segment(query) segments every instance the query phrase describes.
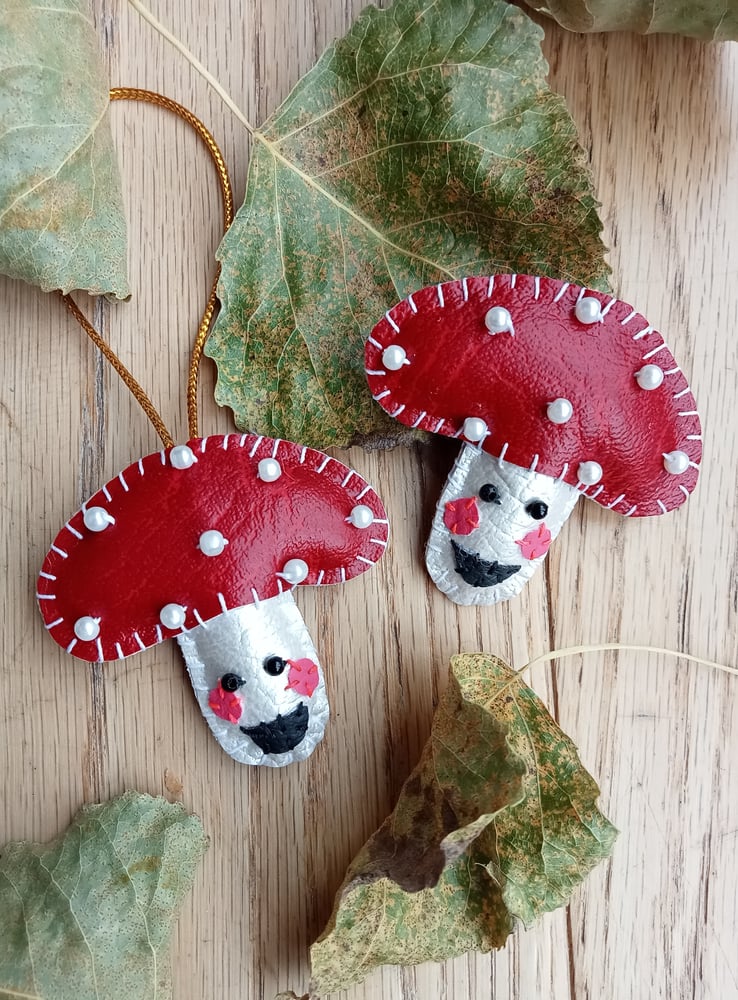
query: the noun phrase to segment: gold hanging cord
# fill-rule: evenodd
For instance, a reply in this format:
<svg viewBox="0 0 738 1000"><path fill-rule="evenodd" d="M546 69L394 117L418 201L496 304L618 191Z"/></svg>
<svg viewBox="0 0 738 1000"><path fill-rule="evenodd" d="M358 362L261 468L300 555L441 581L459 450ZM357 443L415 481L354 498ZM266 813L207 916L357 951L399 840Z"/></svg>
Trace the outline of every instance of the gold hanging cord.
<svg viewBox="0 0 738 1000"><path fill-rule="evenodd" d="M195 130L205 145L217 169L223 204L224 231L228 229L233 219L233 197L227 168L220 150L211 133L197 117L182 105L158 93L135 88L113 88L110 92L110 101L131 100L150 103L164 108L179 116ZM144 411L166 447L170 447L174 442L155 407L144 390L108 344L87 319L70 296L59 293L66 306L120 377ZM187 407L189 438L199 437L198 422L198 391L199 369L203 351L217 305L217 286L222 266L218 263L210 294L200 322L192 352L187 384Z"/></svg>

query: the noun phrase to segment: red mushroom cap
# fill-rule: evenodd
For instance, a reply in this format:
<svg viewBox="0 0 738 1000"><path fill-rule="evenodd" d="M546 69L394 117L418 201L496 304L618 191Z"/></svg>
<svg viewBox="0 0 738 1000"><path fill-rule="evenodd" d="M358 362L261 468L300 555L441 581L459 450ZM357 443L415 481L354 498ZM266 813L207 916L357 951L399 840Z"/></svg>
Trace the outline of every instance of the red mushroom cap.
<svg viewBox="0 0 738 1000"><path fill-rule="evenodd" d="M382 556L389 536L386 515L381 499L359 474L325 453L284 441L244 434L193 439L187 446L196 460L189 468L174 468L171 448L146 456L120 473L89 500L61 530L43 562L37 597L46 626L56 641L79 658L90 661L123 658L213 618L230 609L267 599L291 589L279 574L290 560L299 559L308 564L304 584L335 584L359 575ZM159 615L168 603L187 610L183 628L166 628ZM220 532L227 543L218 555L207 555L200 548L201 536L206 532ZM100 507L113 521L100 531L87 528L84 513ZM79 639L74 630L79 619L99 620L99 635L89 640ZM259 478L259 462L275 458L282 472L273 482ZM348 517L359 506L366 527L356 527Z"/></svg>
<svg viewBox="0 0 738 1000"><path fill-rule="evenodd" d="M682 504L695 487L702 450L700 422L688 383L658 332L629 305L606 294L548 278L523 275L495 275L491 277L473 277L423 288L392 308L374 328L366 344L366 371L373 398L392 416L409 426L463 439L465 419L472 417L485 433L480 446L489 454L579 487L583 493L601 505L635 517L663 513ZM513 326L498 333L487 328L486 317L496 306L508 311ZM571 416L556 423L549 415L552 402L571 403ZM582 299L599 314L598 319L579 320L576 311ZM679 475L667 470L664 456L678 452ZM644 389L636 376L647 366L652 385ZM579 478L578 471L585 462L594 475Z"/></svg>

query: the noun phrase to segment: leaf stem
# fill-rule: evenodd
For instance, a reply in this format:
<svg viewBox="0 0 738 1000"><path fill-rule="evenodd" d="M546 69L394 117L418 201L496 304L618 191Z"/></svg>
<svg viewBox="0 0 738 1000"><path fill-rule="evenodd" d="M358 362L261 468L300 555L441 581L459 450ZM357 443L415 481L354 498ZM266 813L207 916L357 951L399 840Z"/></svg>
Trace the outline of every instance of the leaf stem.
<svg viewBox="0 0 738 1000"><path fill-rule="evenodd" d="M180 40L166 28L140 0L128 0L129 4L138 12L140 16L152 26L154 30L173 46L211 86L247 130L252 137L256 131L255 128L218 81Z"/></svg>

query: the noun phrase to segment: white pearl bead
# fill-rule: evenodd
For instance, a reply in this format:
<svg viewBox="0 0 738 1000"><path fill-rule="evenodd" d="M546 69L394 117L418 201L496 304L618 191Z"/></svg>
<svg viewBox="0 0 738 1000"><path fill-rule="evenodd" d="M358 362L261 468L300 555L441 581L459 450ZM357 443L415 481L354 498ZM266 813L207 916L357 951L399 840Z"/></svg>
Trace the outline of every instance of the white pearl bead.
<svg viewBox="0 0 738 1000"><path fill-rule="evenodd" d="M91 641L96 639L100 633L99 621L91 616L83 616L76 620L74 627L75 636L82 641Z"/></svg>
<svg viewBox="0 0 738 1000"><path fill-rule="evenodd" d="M469 417L465 419L463 427L463 435L468 441L475 442L481 441L487 433L487 424L483 419L476 417Z"/></svg>
<svg viewBox="0 0 738 1000"><path fill-rule="evenodd" d="M679 475L684 473L689 467L689 457L684 451L676 450L663 455L664 466L667 472L674 475Z"/></svg>
<svg viewBox="0 0 738 1000"><path fill-rule="evenodd" d="M265 482L273 482L280 478L282 471L280 463L276 459L270 458L264 458L258 464L258 478Z"/></svg>
<svg viewBox="0 0 738 1000"><path fill-rule="evenodd" d="M499 306L494 306L485 314L485 325L491 334L495 334L512 331L512 320L510 312L506 308Z"/></svg>
<svg viewBox="0 0 738 1000"><path fill-rule="evenodd" d="M593 297L584 296L576 303L575 310L575 316L580 323L587 325L597 322L601 319L601 309L599 300Z"/></svg>
<svg viewBox="0 0 738 1000"><path fill-rule="evenodd" d="M647 390L654 390L662 385L664 378L664 372L659 366L652 364L647 364L636 373L636 380L640 388Z"/></svg>
<svg viewBox="0 0 738 1000"><path fill-rule="evenodd" d="M186 618L186 610L183 606L176 603L169 603L162 608L159 615L159 619L162 625L169 629L179 629L184 625Z"/></svg>
<svg viewBox="0 0 738 1000"><path fill-rule="evenodd" d="M84 525L91 531L96 532L104 531L108 526L115 523L115 519L103 508L98 506L93 506L85 510L83 514Z"/></svg>
<svg viewBox="0 0 738 1000"><path fill-rule="evenodd" d="M217 556L222 554L228 542L219 530L211 529L202 533L199 540L199 547L202 553L208 556Z"/></svg>
<svg viewBox="0 0 738 1000"><path fill-rule="evenodd" d="M307 578L309 570L307 563L303 559L295 558L287 561L284 566L281 574L287 582L293 585L299 584Z"/></svg>
<svg viewBox="0 0 738 1000"><path fill-rule="evenodd" d="M367 505L359 504L353 508L349 517L349 522L358 528L367 528L373 523L374 519L373 511Z"/></svg>
<svg viewBox="0 0 738 1000"><path fill-rule="evenodd" d="M171 465L176 469L183 470L190 468L197 460L191 448L186 445L179 445L172 448L169 457Z"/></svg>
<svg viewBox="0 0 738 1000"><path fill-rule="evenodd" d="M547 416L550 421L556 424L563 424L568 422L571 418L573 414L573 408L572 404L568 399L562 398L557 398L548 404L547 409Z"/></svg>
<svg viewBox="0 0 738 1000"><path fill-rule="evenodd" d="M402 368L404 364L409 364L405 350L400 345L390 345L384 351L382 357L382 362L385 368L391 371L396 371Z"/></svg>
<svg viewBox="0 0 738 1000"><path fill-rule="evenodd" d="M600 481L603 474L603 470L599 463L592 461L586 461L579 465L577 471L578 480L583 484L592 485Z"/></svg>

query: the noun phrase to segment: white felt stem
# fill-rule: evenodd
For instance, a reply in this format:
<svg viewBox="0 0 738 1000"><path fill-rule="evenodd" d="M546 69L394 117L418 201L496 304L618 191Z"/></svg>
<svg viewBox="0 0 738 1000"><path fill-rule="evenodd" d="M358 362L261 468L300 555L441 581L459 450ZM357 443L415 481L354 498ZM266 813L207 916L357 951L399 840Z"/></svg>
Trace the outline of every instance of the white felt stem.
<svg viewBox="0 0 738 1000"><path fill-rule="evenodd" d="M475 446L465 445L458 457L439 500L426 550L426 563L429 573L440 590L457 604L490 604L505 600L519 593L546 556L531 559L524 556L525 547L517 543L544 524L552 539L556 537L573 509L580 494L574 487L491 456ZM468 533L453 534L444 522L447 505L462 498L475 499L479 519L478 527ZM463 550L462 558L468 563L487 566L489 572L483 583L469 584L460 571L458 548ZM525 509L535 501L544 502L549 510L543 519L535 520ZM485 484L495 486L500 503L483 501L478 493ZM499 568L500 582L488 583L495 578L494 565Z"/></svg>
<svg viewBox="0 0 738 1000"><path fill-rule="evenodd" d="M282 766L307 757L322 739L329 713L324 678L311 637L290 591L256 604L233 609L177 637L202 712L221 747L232 757L242 763ZM240 729L272 724L280 715L284 720L302 704L307 707L307 731L299 743L287 752L266 754ZM311 697L287 688L288 671L272 677L264 668L264 661L275 656L288 660L309 659L318 666L319 682ZM221 678L227 674L235 674L245 682L237 691L243 702L243 713L236 724L229 722L215 714L209 704L210 692L218 687Z"/></svg>

